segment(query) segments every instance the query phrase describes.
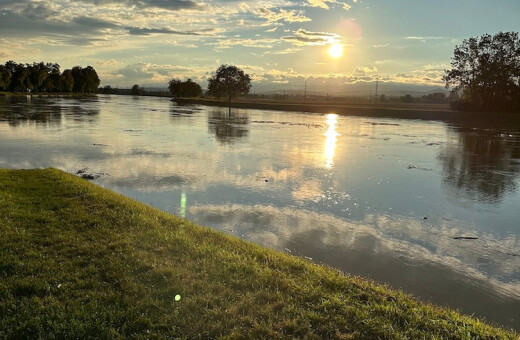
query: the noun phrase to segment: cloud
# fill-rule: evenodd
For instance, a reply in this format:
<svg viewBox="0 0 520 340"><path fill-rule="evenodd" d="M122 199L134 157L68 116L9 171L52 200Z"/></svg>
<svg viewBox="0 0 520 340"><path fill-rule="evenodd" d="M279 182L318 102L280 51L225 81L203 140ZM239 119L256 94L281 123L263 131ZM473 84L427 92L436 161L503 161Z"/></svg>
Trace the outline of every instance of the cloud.
<svg viewBox="0 0 520 340"><path fill-rule="evenodd" d="M307 31L304 29L300 29L295 32L295 35L291 36L283 36L281 39L292 43L299 46L308 45L326 45L340 42L340 36L334 33L322 32L315 32Z"/></svg>
<svg viewBox="0 0 520 340"><path fill-rule="evenodd" d="M413 36L409 36L404 38L407 40L439 40L444 38L439 36L435 37L431 37Z"/></svg>
<svg viewBox="0 0 520 340"><path fill-rule="evenodd" d="M303 11L291 10L286 10L282 8L277 11L265 7L257 9L251 11L256 14L261 18L265 19L270 22L274 22L283 21L291 23L294 22L304 22L311 21L311 19L305 16Z"/></svg>
<svg viewBox="0 0 520 340"><path fill-rule="evenodd" d="M519 276L518 261L515 257L504 258L500 253L517 253L520 248L520 241L514 237L496 239L472 229L470 233L479 237L487 245L484 250L480 242L460 242L452 239L468 231L447 225L431 226L410 218L381 215L372 215L359 222L347 221L327 213L320 213L286 207L281 208L269 205L258 205L250 206L235 204L231 205L192 205L188 210L195 222L205 225L210 225L267 247L282 250L290 248L310 257L318 256L323 249L333 249L338 252L342 250L352 254L363 253L367 262L382 270L384 266L401 266L405 263L417 268L426 267L445 277L438 280L453 280L454 275L483 291L490 290L504 297L520 300L520 283L512 278ZM301 193L296 192L297 198L304 200L315 198L320 188L312 184ZM376 254L372 259L370 254Z"/></svg>
<svg viewBox="0 0 520 340"><path fill-rule="evenodd" d="M126 27L130 35L140 35L163 34L186 35L192 36L211 35L215 31L212 29L208 29L197 31L181 31L175 30L168 28L156 28Z"/></svg>
<svg viewBox="0 0 520 340"><path fill-rule="evenodd" d="M262 39L244 39L235 38L231 39L223 39L218 41L214 43L210 43L207 45L213 45L217 46L217 49L225 49L229 48L233 46L250 47L257 48L272 48L275 43L279 43L279 39L268 39L270 38Z"/></svg>
<svg viewBox="0 0 520 340"><path fill-rule="evenodd" d="M114 72L115 75L119 75L125 78L136 80L151 80L155 73L147 71L147 64L140 63L138 64L129 65L125 67Z"/></svg>
<svg viewBox="0 0 520 340"><path fill-rule="evenodd" d="M159 84L164 87L171 78L178 78L185 79L190 78L195 81L200 83L205 81L207 77L206 74L211 70L207 67L189 67L176 65L145 63L134 63L136 64L131 64L110 73L108 74L113 77L104 83L117 80L118 83L126 86L137 83L142 84Z"/></svg>
<svg viewBox="0 0 520 340"><path fill-rule="evenodd" d="M32 19L46 19L56 17L59 12L50 8L47 4L41 2L36 4L34 3L28 3L27 5L21 12L22 15Z"/></svg>
<svg viewBox="0 0 520 340"><path fill-rule="evenodd" d="M112 60L100 60L96 61L96 65L104 66L117 65L122 64L114 59L110 59Z"/></svg>
<svg viewBox="0 0 520 340"><path fill-rule="evenodd" d="M301 48L290 47L290 48L285 49L272 52L267 52L264 54L272 54L279 55L292 54L296 53L302 50Z"/></svg>
<svg viewBox="0 0 520 340"><path fill-rule="evenodd" d="M331 1L313 0L307 0L308 4L313 7L317 7L325 9L329 9L329 6L325 3L328 2L334 2L336 1Z"/></svg>
<svg viewBox="0 0 520 340"><path fill-rule="evenodd" d="M348 3L335 0L307 0L307 5L314 7L325 9L330 9L330 5L328 4L332 4L332 5L336 4L340 6L344 9L346 10L350 10L352 6ZM358 1L354 1L352 2L356 2Z"/></svg>
<svg viewBox="0 0 520 340"><path fill-rule="evenodd" d="M117 5L121 5L125 7L135 7L139 9L150 8L158 8L167 10L171 11L188 10L200 10L203 6L199 3L195 1L187 0L125 0L121 1L115 0L81 0L82 2L94 5L94 6L101 7L105 6L109 4Z"/></svg>
<svg viewBox="0 0 520 340"><path fill-rule="evenodd" d="M352 74L356 76L365 76L370 73L375 73L378 71L376 67L375 66L372 68L364 66L362 67L358 67L354 70Z"/></svg>

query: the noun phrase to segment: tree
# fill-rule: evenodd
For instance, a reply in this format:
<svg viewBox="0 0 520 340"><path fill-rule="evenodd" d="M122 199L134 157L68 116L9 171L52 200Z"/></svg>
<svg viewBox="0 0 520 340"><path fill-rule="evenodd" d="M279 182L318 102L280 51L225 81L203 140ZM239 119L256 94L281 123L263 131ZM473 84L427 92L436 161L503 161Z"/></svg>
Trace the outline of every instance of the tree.
<svg viewBox="0 0 520 340"><path fill-rule="evenodd" d="M131 89L131 94L134 95L139 95L141 94L141 90L138 84L134 84Z"/></svg>
<svg viewBox="0 0 520 340"><path fill-rule="evenodd" d="M74 66L71 71L71 73L73 80L73 86L72 91L76 93L81 93L85 92L85 82L83 68L80 66Z"/></svg>
<svg viewBox="0 0 520 340"><path fill-rule="evenodd" d="M83 73L85 82L85 92L88 93L96 93L100 83L100 80L97 73L93 67L89 66L87 66L87 67L83 69Z"/></svg>
<svg viewBox="0 0 520 340"><path fill-rule="evenodd" d="M452 92L459 94L464 102L469 103L473 109L498 110L505 110L520 109L520 40L517 32L500 32L493 36L486 34L480 37L467 39L460 45L456 46L451 63L452 69L445 72L444 80L447 88L452 88Z"/></svg>
<svg viewBox="0 0 520 340"><path fill-rule="evenodd" d="M13 67L13 70L11 74L11 79L10 86L9 90L13 92L26 92L33 89L33 87L29 77L29 69L25 65L21 64L16 64L16 63L7 67Z"/></svg>
<svg viewBox="0 0 520 340"><path fill-rule="evenodd" d="M232 98L238 96L248 94L251 88L251 81L250 76L236 66L230 65L221 65L216 71L216 72L212 77L208 79L208 94L220 98L226 96L230 102Z"/></svg>
<svg viewBox="0 0 520 340"><path fill-rule="evenodd" d="M47 76L42 86L42 91L52 92L55 91L59 91L60 87L60 81L61 77L60 70L60 65L56 63L52 64L53 63L47 63L46 66L49 71L48 78Z"/></svg>
<svg viewBox="0 0 520 340"><path fill-rule="evenodd" d="M29 71L29 78L32 85L33 92L41 92L41 88L45 81L48 76L49 76L50 70L47 65L42 62L39 63L27 64L27 67Z"/></svg>
<svg viewBox="0 0 520 340"><path fill-rule="evenodd" d="M11 78L11 74L6 66L2 65L0 65L0 90L3 91L8 89L10 82Z"/></svg>
<svg viewBox="0 0 520 340"><path fill-rule="evenodd" d="M100 85L100 80L94 68L90 66L85 67L87 68L81 68L80 66L76 66L72 68L71 73L74 80L73 87L73 92L78 93L95 93Z"/></svg>
<svg viewBox="0 0 520 340"><path fill-rule="evenodd" d="M109 85L107 85L103 87L98 89L98 93L107 94L111 94L113 91L112 87Z"/></svg>
<svg viewBox="0 0 520 340"><path fill-rule="evenodd" d="M175 97L189 98L190 97L197 97L202 94L202 90L199 84L195 83L190 79L184 82L178 79L174 78L169 81L169 89L171 94Z"/></svg>
<svg viewBox="0 0 520 340"><path fill-rule="evenodd" d="M65 69L61 75L60 80L60 90L67 93L72 92L74 87L74 78L72 74L72 70L68 69Z"/></svg>

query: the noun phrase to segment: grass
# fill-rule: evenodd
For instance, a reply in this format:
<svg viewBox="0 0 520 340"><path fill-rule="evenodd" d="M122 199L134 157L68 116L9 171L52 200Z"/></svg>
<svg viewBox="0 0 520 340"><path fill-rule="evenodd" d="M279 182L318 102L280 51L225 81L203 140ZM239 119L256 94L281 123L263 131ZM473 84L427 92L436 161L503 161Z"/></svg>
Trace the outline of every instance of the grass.
<svg viewBox="0 0 520 340"><path fill-rule="evenodd" d="M0 170L0 338L96 338L111 339L126 338L149 339L174 338L203 339L213 338L262 339L292 338L309 339L515 339L518 335L448 309L440 308L419 302L405 294L360 278L347 276L330 268L313 264L305 260L280 253L193 224L99 187L72 175L53 169L39 170Z"/></svg>

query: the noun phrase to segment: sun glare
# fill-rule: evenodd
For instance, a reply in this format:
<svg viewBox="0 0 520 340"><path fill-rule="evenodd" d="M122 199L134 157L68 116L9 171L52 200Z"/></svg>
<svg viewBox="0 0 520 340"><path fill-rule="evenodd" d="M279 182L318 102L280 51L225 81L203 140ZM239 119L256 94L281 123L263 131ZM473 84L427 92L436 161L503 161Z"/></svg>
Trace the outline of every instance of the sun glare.
<svg viewBox="0 0 520 340"><path fill-rule="evenodd" d="M328 52L331 57L336 59L337 58L341 57L343 53L343 46L340 44L334 44L332 45L331 45L328 51Z"/></svg>

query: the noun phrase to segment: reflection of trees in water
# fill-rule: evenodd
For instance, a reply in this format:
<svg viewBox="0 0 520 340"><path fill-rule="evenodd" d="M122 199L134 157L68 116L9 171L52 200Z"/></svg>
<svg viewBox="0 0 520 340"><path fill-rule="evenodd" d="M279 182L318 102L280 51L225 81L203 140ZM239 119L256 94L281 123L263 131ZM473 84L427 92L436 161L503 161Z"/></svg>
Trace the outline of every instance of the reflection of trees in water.
<svg viewBox="0 0 520 340"><path fill-rule="evenodd" d="M472 125L457 125L450 128L453 137L448 139L447 145L440 152L438 157L441 162L443 173L443 181L446 187L454 191L456 196L461 196L470 200L488 203L496 203L506 194L517 189L517 178L520 171L520 126L498 127L482 126Z"/></svg>
<svg viewBox="0 0 520 340"><path fill-rule="evenodd" d="M17 126L27 122L34 122L38 125L52 125L57 126L61 125L62 116L61 115L61 107L53 102L38 98L34 98L23 96L7 96L5 97L0 97L0 120L7 121L10 126Z"/></svg>
<svg viewBox="0 0 520 340"><path fill-rule="evenodd" d="M248 136L249 132L248 123L249 125L249 118L248 114L241 110L237 110L229 108L217 108L208 113L208 128L209 132L215 133L217 139L221 144L233 143L236 139Z"/></svg>
<svg viewBox="0 0 520 340"><path fill-rule="evenodd" d="M61 125L63 113L75 121L84 121L90 123L94 122L97 118L99 114L99 108L92 106L90 102L80 101L61 102L57 98L44 98L25 96L6 96L0 98L0 120L7 121L10 126L17 126L27 122L36 122L37 125L43 125L47 126L52 125L56 126Z"/></svg>
<svg viewBox="0 0 520 340"><path fill-rule="evenodd" d="M96 122L99 118L99 109L91 107L85 107L81 104L77 106L73 106L63 107L62 109L64 113L68 118L78 122L92 123Z"/></svg>

